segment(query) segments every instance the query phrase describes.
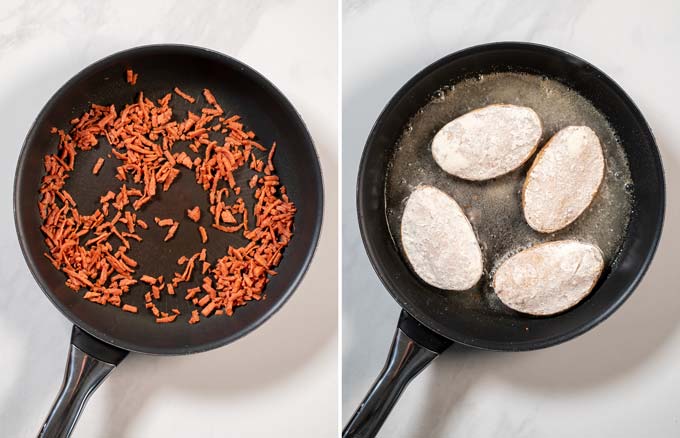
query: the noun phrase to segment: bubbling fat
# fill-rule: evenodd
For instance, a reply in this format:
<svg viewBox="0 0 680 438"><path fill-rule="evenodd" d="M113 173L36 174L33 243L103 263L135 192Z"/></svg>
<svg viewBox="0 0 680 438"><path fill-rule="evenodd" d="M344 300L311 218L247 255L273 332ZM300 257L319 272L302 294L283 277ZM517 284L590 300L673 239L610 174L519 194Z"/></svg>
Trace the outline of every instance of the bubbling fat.
<svg viewBox="0 0 680 438"><path fill-rule="evenodd" d="M632 207L632 182L625 152L615 133L605 118L588 100L559 82L536 75L513 73L498 73L467 79L437 91L429 102L413 116L397 142L392 158L388 164L385 186L385 199L388 224L394 242L403 253L400 231L401 219L408 196L421 184L436 187L456 200L472 224L483 254L485 276L468 291L472 300L482 299L491 311L502 313L513 312L502 304L493 291L491 281L495 268L512 255L535 244L561 239L577 240L594 244L602 250L605 266L613 266L626 233ZM600 140L605 160L605 175L594 201L577 220L565 228L554 233L544 234L535 231L526 223L521 204L521 191L524 178L533 158L516 170L497 178L484 181L468 181L449 175L437 165L432 156L431 143L434 136L448 122L475 109L500 103L531 107L541 118L543 131L538 150L560 129L571 125L591 127Z"/></svg>

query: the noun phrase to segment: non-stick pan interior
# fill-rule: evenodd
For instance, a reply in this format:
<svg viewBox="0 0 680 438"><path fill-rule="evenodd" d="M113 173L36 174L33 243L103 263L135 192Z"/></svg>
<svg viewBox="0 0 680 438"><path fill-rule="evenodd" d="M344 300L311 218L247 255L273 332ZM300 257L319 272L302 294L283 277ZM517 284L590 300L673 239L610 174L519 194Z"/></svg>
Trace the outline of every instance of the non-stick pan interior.
<svg viewBox="0 0 680 438"><path fill-rule="evenodd" d="M371 260L382 281L398 302L417 319L440 334L466 344L490 349L516 350L538 348L564 341L594 326L618 307L631 292L648 265L660 234L664 205L663 175L657 149L650 131L640 113L621 89L602 73L584 61L563 52L537 45L514 43L502 43L476 47L449 56L425 69L401 89L385 109L376 123L367 143L359 173L358 204L361 231ZM466 79L501 72L529 73L554 80L570 88L589 101L605 117L625 151L629 164L632 189L630 221L616 263L608 267L593 293L574 309L553 317L539 318L521 314L498 306L483 297L469 297L470 292L447 292L430 287L416 277L408 267L388 227L386 209L385 182L398 140L417 112L445 87Z"/></svg>
<svg viewBox="0 0 680 438"><path fill-rule="evenodd" d="M320 231L322 208L322 183L318 159L311 139L302 121L290 103L275 87L255 71L235 60L215 52L188 46L147 46L118 53L93 64L64 85L46 105L28 135L18 165L15 184L15 207L16 223L23 252L32 272L47 295L68 318L92 335L122 348L146 353L177 354L201 351L223 345L249 332L273 314L289 297L301 279L312 257ZM118 110L135 99L140 91L153 100L160 98L177 86L199 100L192 108L195 113L205 104L201 92L209 87L227 114L240 114L247 128L255 131L260 143L268 147L276 140L278 149L273 162L281 179L298 210L294 221L295 234L285 252L277 274L266 287L266 299L238 308L232 317L213 316L191 326L184 321L159 325L150 314L132 315L111 307L90 303L64 285L65 276L54 269L43 255L46 249L41 232L37 206L43 156L56 150L57 138L49 132L52 125L67 130L69 120L85 112L91 103L114 104ZM163 242L165 231L153 225L143 233L144 241L133 245L130 255L140 263L139 274L163 275L168 279L181 268L175 263L181 255L191 255L202 248L196 225L187 219L185 210L197 205L204 211L201 223L208 231L207 253L211 262L225 254L228 245L241 246L245 242L241 237L218 232L210 227L207 194L195 182L193 172L185 170L174 185L142 210L139 216L152 225L154 217L171 217L181 221L177 236L167 243ZM108 160L97 177L90 172L97 158L106 155L111 148L103 139L97 149L78 154L74 171L66 187L75 199L81 211L92 212L100 195L118 188L120 183L114 179L114 160ZM195 282L180 288L176 298L164 296L159 307L161 311L177 307L185 320L194 307L182 298L186 287L197 286L201 276L194 275ZM246 182L251 176L250 170L242 169L235 176L243 191L241 195L249 206L252 194ZM176 96L171 101L175 117L183 119L190 108L188 103ZM143 286L131 289L126 301L143 309ZM129 67L140 75L135 87L125 83L125 71ZM187 149L182 142L175 145L175 151Z"/></svg>

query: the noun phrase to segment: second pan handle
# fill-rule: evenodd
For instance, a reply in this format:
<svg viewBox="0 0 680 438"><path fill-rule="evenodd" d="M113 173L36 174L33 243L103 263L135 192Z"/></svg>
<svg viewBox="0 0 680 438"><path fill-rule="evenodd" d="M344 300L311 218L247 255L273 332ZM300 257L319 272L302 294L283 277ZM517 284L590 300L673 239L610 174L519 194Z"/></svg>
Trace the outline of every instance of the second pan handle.
<svg viewBox="0 0 680 438"><path fill-rule="evenodd" d="M127 356L128 352L100 341L74 326L72 331L71 342L63 383L59 393L38 435L39 438L64 438L70 435L85 404L92 393L116 366Z"/></svg>
<svg viewBox="0 0 680 438"><path fill-rule="evenodd" d="M403 391L411 380L415 377L434 359L451 345L451 341L437 334L417 321L406 312L402 311L387 360L379 376L358 408L343 430L343 438L371 438L375 437Z"/></svg>

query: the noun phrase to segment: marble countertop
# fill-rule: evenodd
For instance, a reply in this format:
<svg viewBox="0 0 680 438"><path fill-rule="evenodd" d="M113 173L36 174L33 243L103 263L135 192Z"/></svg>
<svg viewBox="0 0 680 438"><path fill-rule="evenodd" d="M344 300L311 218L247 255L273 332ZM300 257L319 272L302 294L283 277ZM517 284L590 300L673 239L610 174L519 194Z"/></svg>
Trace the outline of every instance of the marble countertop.
<svg viewBox="0 0 680 438"><path fill-rule="evenodd" d="M380 1L347 0L343 8L343 199L342 216L343 230L343 377L342 420L344 425L382 367L400 310L372 270L360 240L356 218L354 188L360 155L368 133L379 112L395 92L418 71L446 54L477 44L496 41L532 41L565 49L593 63L614 78L633 98L652 127L661 150L666 174L668 207L663 238L651 268L633 296L607 321L579 338L557 347L528 353L446 352L409 385L379 435L392 438L444 437L637 437L644 436L667 437L680 435L680 371L680 273L676 265L680 246L680 125L677 105L680 100L680 32L677 25L680 14L680 3L671 1L638 2L596 1Z"/></svg>
<svg viewBox="0 0 680 438"><path fill-rule="evenodd" d="M203 46L234 56L261 72L286 94L307 122L322 162L326 192L323 234L314 261L298 291L274 317L250 335L226 347L205 353L181 357L129 356L92 396L75 430L74 437L210 437L335 436L337 428L337 291L333 286L337 281L337 5L333 1L294 0L283 2L244 0L224 2L135 1L89 2L54 0L39 2L9 0L0 5L0 125L3 129L3 158L0 162L0 249L0 276L5 284L0 295L0 437L35 437L61 384L71 326L39 290L21 256L12 215L12 192L14 169L19 150L32 121L50 96L69 78L90 63L119 50L150 43L182 43ZM223 379L236 371L239 378Z"/></svg>

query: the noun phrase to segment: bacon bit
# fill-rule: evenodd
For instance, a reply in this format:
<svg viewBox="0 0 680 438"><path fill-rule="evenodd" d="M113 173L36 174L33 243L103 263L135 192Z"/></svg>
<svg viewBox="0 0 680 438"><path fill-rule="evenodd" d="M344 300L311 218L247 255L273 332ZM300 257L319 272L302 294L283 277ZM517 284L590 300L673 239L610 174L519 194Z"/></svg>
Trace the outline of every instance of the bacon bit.
<svg viewBox="0 0 680 438"><path fill-rule="evenodd" d="M258 175L256 174L257 175L253 175L249 182L249 186L250 188L254 188L256 186L258 179Z"/></svg>
<svg viewBox="0 0 680 438"><path fill-rule="evenodd" d="M172 314L174 315L170 315L164 316L159 318L158 316L156 319L156 323L170 323L174 321L177 317L177 314Z"/></svg>
<svg viewBox="0 0 680 438"><path fill-rule="evenodd" d="M176 162L183 165L189 169L192 169L193 165L193 161L191 159L185 152L182 152L175 157ZM191 138L193 133L195 133L198 131L195 131L187 137Z"/></svg>
<svg viewBox="0 0 680 438"><path fill-rule="evenodd" d="M181 172L177 169L173 168L171 170L170 168L168 175L164 181L163 184L163 191L168 191L171 185L179 174Z"/></svg>
<svg viewBox="0 0 680 438"><path fill-rule="evenodd" d="M205 88L203 91L203 94L207 102L212 105L216 105L218 103L217 102L215 98L209 89Z"/></svg>
<svg viewBox="0 0 680 438"><path fill-rule="evenodd" d="M138 310L136 306L133 306L128 304L124 304L122 307L122 310L127 312L134 313L138 313Z"/></svg>
<svg viewBox="0 0 680 438"><path fill-rule="evenodd" d="M186 263L188 259L187 257L183 255L183 256L180 257L177 262L178 265L182 265Z"/></svg>
<svg viewBox="0 0 680 438"><path fill-rule="evenodd" d="M198 305L202 307L206 306L211 299L211 296L209 295L205 295L198 301Z"/></svg>
<svg viewBox="0 0 680 438"><path fill-rule="evenodd" d="M173 280L173 285L177 285L181 282L185 282L190 280L193 271L195 259L200 255L197 253L192 256L192 257L188 259L184 272L180 275L179 273L175 273L175 277Z"/></svg>
<svg viewBox="0 0 680 438"><path fill-rule="evenodd" d="M125 216L121 221L121 222L126 224L128 229L129 234L130 233L134 233L135 224L135 220L132 213L129 211L125 211Z"/></svg>
<svg viewBox="0 0 680 438"><path fill-rule="evenodd" d="M202 262L206 260L207 255L207 251L205 247L204 247L199 254L198 259Z"/></svg>
<svg viewBox="0 0 680 438"><path fill-rule="evenodd" d="M151 291L153 299L158 300L160 299L160 291L159 287L155 286L152 286L152 291Z"/></svg>
<svg viewBox="0 0 680 438"><path fill-rule="evenodd" d="M94 292L89 291L83 295L83 299L92 299L98 298L102 295L100 293Z"/></svg>
<svg viewBox="0 0 680 438"><path fill-rule="evenodd" d="M164 239L166 242L173 238L179 226L179 222L174 222L173 224L168 231L166 236Z"/></svg>
<svg viewBox="0 0 680 438"><path fill-rule="evenodd" d="M98 174L103 165L105 160L103 160L105 159L100 157L96 162L94 166L93 165L92 173L96 175Z"/></svg>
<svg viewBox="0 0 680 438"><path fill-rule="evenodd" d="M192 325L197 323L200 322L200 317L198 313L198 310L192 310L192 315L188 322L189 324L193 324Z"/></svg>
<svg viewBox="0 0 680 438"><path fill-rule="evenodd" d="M174 90L175 93L190 103L195 103L195 98L187 94L177 87L175 87Z"/></svg>
<svg viewBox="0 0 680 438"><path fill-rule="evenodd" d="M175 159L171 152L168 150L164 150L163 153L166 159L167 159L171 166L173 166L176 164L176 160Z"/></svg>
<svg viewBox="0 0 680 438"><path fill-rule="evenodd" d="M211 302L204 307L201 311L201 314L206 317L210 315L215 308L215 303L211 301Z"/></svg>
<svg viewBox="0 0 680 438"><path fill-rule="evenodd" d="M185 296L185 300L190 300L201 290L200 287L196 287L187 290L187 294Z"/></svg>
<svg viewBox="0 0 680 438"><path fill-rule="evenodd" d="M137 81L138 75L137 73L134 73L132 69L127 69L126 72L126 82L134 86L135 85Z"/></svg>
<svg viewBox="0 0 680 438"><path fill-rule="evenodd" d="M211 265L209 262L203 262L202 273L203 274L205 274L207 272Z"/></svg>
<svg viewBox="0 0 680 438"><path fill-rule="evenodd" d="M227 227L215 224L212 224L212 227L224 232L228 233L232 233L237 231L241 229L243 227L243 223L242 223L237 226Z"/></svg>
<svg viewBox="0 0 680 438"><path fill-rule="evenodd" d="M124 237L127 237L132 238L139 242L141 242L143 239L139 236L135 234L126 232L124 232L120 234Z"/></svg>
<svg viewBox="0 0 680 438"><path fill-rule="evenodd" d="M211 282L211 278L209 277L205 277L204 280L202 287L209 295L210 297L214 299L217 295L217 294L216 290L212 287Z"/></svg>
<svg viewBox="0 0 680 438"><path fill-rule="evenodd" d="M119 256L122 261L129 266L134 267L135 267L139 264L137 262L126 255L122 253Z"/></svg>
<svg viewBox="0 0 680 438"><path fill-rule="evenodd" d="M137 219L136 223L143 229L148 229L148 227L147 223L140 219Z"/></svg>
<svg viewBox="0 0 680 438"><path fill-rule="evenodd" d="M197 206L196 206L192 209L187 210L187 215L192 221L197 222L200 220L201 215L201 211L199 207Z"/></svg>
<svg viewBox="0 0 680 438"><path fill-rule="evenodd" d="M157 281L157 279L151 276L144 274L140 279L140 281L151 285L155 285Z"/></svg>
<svg viewBox="0 0 680 438"><path fill-rule="evenodd" d="M157 225L163 227L170 226L174 224L175 222L174 220L170 218L162 219L155 217L154 219Z"/></svg>
<svg viewBox="0 0 680 438"><path fill-rule="evenodd" d="M270 172L274 170L273 161L273 157L277 146L276 142L273 142L273 144L268 155L268 161L267 168Z"/></svg>
<svg viewBox="0 0 680 438"><path fill-rule="evenodd" d="M229 210L223 210L221 214L221 220L226 223L231 224L237 223L237 221Z"/></svg>
<svg viewBox="0 0 680 438"><path fill-rule="evenodd" d="M171 310L174 314L179 315L181 314L179 310L175 308L171 309Z"/></svg>
<svg viewBox="0 0 680 438"><path fill-rule="evenodd" d="M66 190L62 189L61 192L57 192L57 195L60 195L64 201L68 201L71 205L75 207L76 205L75 201L73 199L70 195Z"/></svg>
<svg viewBox="0 0 680 438"><path fill-rule="evenodd" d="M201 238L202 243L206 243L208 241L208 237L206 229L202 226L200 226L198 227Z"/></svg>

